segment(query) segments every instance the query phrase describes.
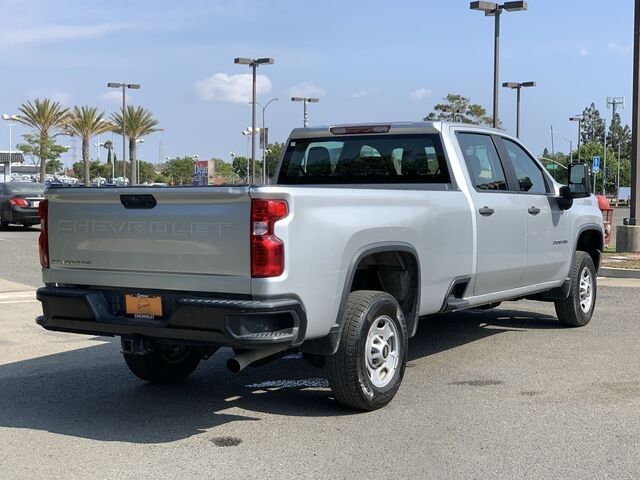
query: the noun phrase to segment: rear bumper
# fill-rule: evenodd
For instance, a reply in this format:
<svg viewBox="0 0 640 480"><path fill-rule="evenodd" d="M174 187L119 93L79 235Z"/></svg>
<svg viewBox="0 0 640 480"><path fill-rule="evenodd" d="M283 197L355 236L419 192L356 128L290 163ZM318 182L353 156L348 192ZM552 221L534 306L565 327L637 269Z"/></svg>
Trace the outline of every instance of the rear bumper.
<svg viewBox="0 0 640 480"><path fill-rule="evenodd" d="M16 207L12 207L6 211L2 220L11 223L16 223L26 225L32 225L39 224L40 220L37 209Z"/></svg>
<svg viewBox="0 0 640 480"><path fill-rule="evenodd" d="M153 319L140 319L124 315L124 293L131 293L113 290L83 289L55 287L44 287L37 290L37 299L42 302L43 314L35 321L47 330L93 335L133 337L140 336L188 344L223 346L241 349L277 346L298 346L303 342L306 330L306 315L300 302L294 299L255 300L245 299L227 299L173 292L151 292L162 295L164 317Z"/></svg>

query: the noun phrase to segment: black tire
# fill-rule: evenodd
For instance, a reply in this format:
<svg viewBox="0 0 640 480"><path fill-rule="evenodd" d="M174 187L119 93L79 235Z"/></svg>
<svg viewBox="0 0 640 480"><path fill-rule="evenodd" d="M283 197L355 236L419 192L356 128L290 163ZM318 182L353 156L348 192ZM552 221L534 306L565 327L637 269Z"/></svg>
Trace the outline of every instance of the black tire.
<svg viewBox="0 0 640 480"><path fill-rule="evenodd" d="M579 327L587 325L590 321L592 317L596 301L597 291L597 273L592 259L588 253L581 251L576 251L574 257L570 275L571 285L569 295L566 299L555 301L555 308L558 319L562 324L573 327ZM590 285L591 302L582 304L580 283L583 278L586 282L585 275L590 278Z"/></svg>
<svg viewBox="0 0 640 480"><path fill-rule="evenodd" d="M139 378L152 383L162 383L162 384L179 382L187 378L197 367L202 357L202 351L197 348L188 346L156 345L154 349L150 352L142 355L136 355L128 353L123 353L124 359L131 372Z"/></svg>
<svg viewBox="0 0 640 480"><path fill-rule="evenodd" d="M398 391L404 374L407 356L408 339L406 323L400 307L394 297L385 292L362 290L353 292L349 296L344 316L339 348L335 354L327 357L325 366L329 382L335 399L343 405L366 411L376 410L388 404ZM396 356L395 369L391 368L391 373L383 378L384 386L375 386L369 375L369 360L367 356L367 345L374 323L378 329L380 325L388 325L395 332L386 348L379 349L379 360L386 362L389 357Z"/></svg>

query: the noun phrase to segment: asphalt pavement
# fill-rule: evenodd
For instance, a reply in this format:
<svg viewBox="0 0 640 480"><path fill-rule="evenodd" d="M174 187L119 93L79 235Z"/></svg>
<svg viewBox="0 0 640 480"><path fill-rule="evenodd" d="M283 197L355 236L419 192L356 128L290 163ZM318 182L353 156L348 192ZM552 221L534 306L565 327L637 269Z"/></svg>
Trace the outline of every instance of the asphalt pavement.
<svg viewBox="0 0 640 480"><path fill-rule="evenodd" d="M292 356L234 375L223 366L231 351L221 350L181 385L151 386L133 377L123 363L117 339L46 332L32 321L41 312L33 290L40 283L35 233L17 229L0 233L0 477L9 479L38 478L92 479L167 478L195 479L366 478L452 478L531 479L640 478L640 312L640 281L601 279L595 316L589 326L579 329L561 328L550 304L526 301L508 302L493 311L471 311L433 317L421 322L417 336L410 341L410 359L402 387L391 405L372 413L356 413L334 403L321 371Z"/></svg>

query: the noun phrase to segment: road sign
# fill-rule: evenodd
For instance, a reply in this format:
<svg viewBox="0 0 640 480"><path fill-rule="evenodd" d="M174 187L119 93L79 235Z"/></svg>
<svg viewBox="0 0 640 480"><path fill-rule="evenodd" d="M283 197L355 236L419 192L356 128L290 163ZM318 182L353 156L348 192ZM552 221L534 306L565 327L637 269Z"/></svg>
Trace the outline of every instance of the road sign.
<svg viewBox="0 0 640 480"><path fill-rule="evenodd" d="M548 163L546 166L547 170L555 170L559 167L556 164L552 163Z"/></svg>
<svg viewBox="0 0 640 480"><path fill-rule="evenodd" d="M598 156L593 156L592 161L592 169L594 173L597 173L599 171L600 167L600 157Z"/></svg>

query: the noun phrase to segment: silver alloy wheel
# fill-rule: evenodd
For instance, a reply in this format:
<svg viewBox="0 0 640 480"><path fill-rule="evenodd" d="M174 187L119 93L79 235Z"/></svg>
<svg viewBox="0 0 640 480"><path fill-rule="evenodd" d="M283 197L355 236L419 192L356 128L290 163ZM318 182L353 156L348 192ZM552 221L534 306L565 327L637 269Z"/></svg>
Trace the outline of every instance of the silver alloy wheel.
<svg viewBox="0 0 640 480"><path fill-rule="evenodd" d="M580 303L581 308L584 313L588 313L591 308L593 300L593 277L589 268L584 267L580 275L579 289Z"/></svg>
<svg viewBox="0 0 640 480"><path fill-rule="evenodd" d="M372 324L367 335L365 357L368 377L373 385L379 388L383 388L389 384L393 378L397 369L400 357L400 345L398 333L396 325L390 317L386 315L382 315L375 320Z"/></svg>

